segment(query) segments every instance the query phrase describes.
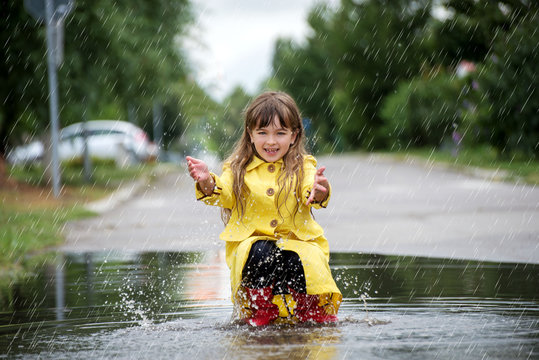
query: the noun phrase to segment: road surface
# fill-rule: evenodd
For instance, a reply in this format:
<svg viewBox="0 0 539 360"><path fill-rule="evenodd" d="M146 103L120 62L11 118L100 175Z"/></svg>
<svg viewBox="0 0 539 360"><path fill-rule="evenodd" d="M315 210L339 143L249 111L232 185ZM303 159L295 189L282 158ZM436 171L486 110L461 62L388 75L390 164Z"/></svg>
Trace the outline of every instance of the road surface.
<svg viewBox="0 0 539 360"><path fill-rule="evenodd" d="M539 189L534 186L496 181L483 177L476 177L418 160L398 161L378 155L350 154L320 157L319 164L327 167L326 174L332 185L332 196L329 208L314 211L316 220L323 226L333 252L355 252L511 262L539 263ZM223 227L218 209L195 201L193 182L184 170L179 169L162 176L151 184L145 186L127 200L93 218L67 224L64 230L66 241L61 249L70 252L93 251L198 251L225 248L218 236ZM217 174L221 169L213 169Z"/></svg>

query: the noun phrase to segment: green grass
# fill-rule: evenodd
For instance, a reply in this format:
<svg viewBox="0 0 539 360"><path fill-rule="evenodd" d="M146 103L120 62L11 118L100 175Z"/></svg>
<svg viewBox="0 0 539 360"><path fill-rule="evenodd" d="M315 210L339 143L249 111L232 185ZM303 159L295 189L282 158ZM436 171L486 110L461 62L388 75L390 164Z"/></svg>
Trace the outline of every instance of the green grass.
<svg viewBox="0 0 539 360"><path fill-rule="evenodd" d="M47 249L62 242L61 228L68 221L95 215L79 205L73 205L69 206L64 204L57 206L45 205L41 202L36 202L23 208L21 204L14 204L8 201L3 203L0 212L0 309L9 308L12 301L12 284L32 275L37 264L45 262L52 256Z"/></svg>
<svg viewBox="0 0 539 360"><path fill-rule="evenodd" d="M81 161L77 160L62 163L62 183L64 186L79 187L83 187L89 185L96 188L107 189L115 188L123 183L123 182L133 180L148 171L152 166L144 164L121 169L116 168L113 161L93 159L92 164L91 179L88 183L85 179L83 167ZM28 166L15 166L10 168L10 177L18 181L32 185L39 186L45 185L44 170L42 165L30 165Z"/></svg>
<svg viewBox="0 0 539 360"><path fill-rule="evenodd" d="M417 157L426 160L445 164L462 169L472 167L493 170L502 170L508 173L503 180L520 180L530 184L539 184L539 161L536 159L527 159L523 157L515 157L511 159L500 159L495 151L488 147L480 147L476 148L464 148L460 150L456 156L450 151L445 151L437 149L411 149L396 153L391 154L399 158L411 157Z"/></svg>
<svg viewBox="0 0 539 360"><path fill-rule="evenodd" d="M0 210L1 225L0 236L0 265L11 263L17 264L23 261L25 256L33 251L37 251L47 247L61 243L62 239L60 229L67 221L74 220L95 215L91 212L86 210L81 206L64 206L54 209L51 208L21 211L11 207Z"/></svg>
<svg viewBox="0 0 539 360"><path fill-rule="evenodd" d="M84 208L84 203L104 197L118 188L121 184L130 182L149 173L153 165L142 165L118 170L112 162L94 161L91 181L86 183L81 164L74 162L62 165L62 189L60 198L53 197L50 187L45 185L42 166L8 167L8 185L0 189L0 309L9 309L12 302L12 284L32 275L37 265L47 261L51 256L49 249L62 243L63 239L61 230L66 222L95 215Z"/></svg>
<svg viewBox="0 0 539 360"><path fill-rule="evenodd" d="M65 222L95 215L80 206L63 206L56 208L43 208L21 211L11 205L0 209L0 308L5 308L10 302L10 285L27 277L31 276L36 264L44 262L50 255L46 250L52 246L60 244L63 240L61 229Z"/></svg>

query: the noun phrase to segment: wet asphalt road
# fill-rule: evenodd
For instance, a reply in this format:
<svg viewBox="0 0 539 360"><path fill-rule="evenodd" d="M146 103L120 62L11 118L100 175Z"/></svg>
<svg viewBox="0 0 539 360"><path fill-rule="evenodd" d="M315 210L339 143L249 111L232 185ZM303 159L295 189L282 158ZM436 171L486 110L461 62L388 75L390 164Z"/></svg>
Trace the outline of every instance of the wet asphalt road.
<svg viewBox="0 0 539 360"><path fill-rule="evenodd" d="M374 155L350 155L319 157L319 164L327 167L326 174L332 185L332 197L329 208L314 211L316 220L324 227L332 252L356 252L513 262L539 263L539 188L523 184L495 181L486 177L476 177L417 160L395 161L390 158ZM67 224L64 230L66 242L60 249L70 252L93 251L192 251L225 248L218 236L223 227L219 214L219 209L196 202L191 178L182 170L169 172L153 182L138 189L134 196L93 218ZM221 169L212 169L218 174Z"/></svg>

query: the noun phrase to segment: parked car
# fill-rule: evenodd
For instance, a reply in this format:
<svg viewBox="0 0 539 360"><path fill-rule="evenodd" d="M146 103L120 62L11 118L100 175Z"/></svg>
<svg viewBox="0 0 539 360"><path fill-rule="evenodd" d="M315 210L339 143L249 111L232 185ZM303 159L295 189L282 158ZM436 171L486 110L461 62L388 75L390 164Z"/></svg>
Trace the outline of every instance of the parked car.
<svg viewBox="0 0 539 360"><path fill-rule="evenodd" d="M87 142L89 155L96 158L111 159L128 158L133 162L142 162L156 159L158 152L157 146L151 141L143 130L131 123L117 120L96 120L83 123L76 123L61 129L58 150L60 161L82 158L84 150L84 129L86 129ZM43 145L40 141L35 141L27 145L18 147L9 153L7 158L10 163L15 164L30 163L42 159L44 150Z"/></svg>

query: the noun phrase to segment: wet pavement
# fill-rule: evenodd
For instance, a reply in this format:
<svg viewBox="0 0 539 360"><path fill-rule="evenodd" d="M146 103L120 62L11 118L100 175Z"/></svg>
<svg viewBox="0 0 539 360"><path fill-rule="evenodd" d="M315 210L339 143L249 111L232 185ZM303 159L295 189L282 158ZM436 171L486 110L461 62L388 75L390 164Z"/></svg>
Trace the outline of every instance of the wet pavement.
<svg viewBox="0 0 539 360"><path fill-rule="evenodd" d="M338 323L329 325L270 326L258 329L232 321L228 270L224 260L224 245L217 238L222 228L218 209L195 202L192 180L182 171L172 171L138 190L134 196L96 217L68 224L64 230L67 240L58 250L54 259L36 271L36 276L13 285L13 308L0 314L0 358L19 359L169 359L173 358L220 359L402 359L431 358L454 359L539 359L539 191L534 187L479 178L421 163L399 163L379 156L347 156L320 158L334 188L329 209L315 211L315 216L325 229L332 250L330 265L334 277L344 296Z"/></svg>
<svg viewBox="0 0 539 360"><path fill-rule="evenodd" d="M388 158L373 155L366 157L348 156L324 158L319 162L328 165L327 173L331 178L334 194L328 209L316 213L318 219L324 226L333 251L358 251L370 253L482 260L539 263L539 188L523 184L496 181L487 177L476 177L438 165L412 159L406 162L398 162Z"/></svg>
<svg viewBox="0 0 539 360"><path fill-rule="evenodd" d="M401 162L375 155L341 155L319 158L319 164L327 167L326 173L333 187L332 198L328 209L314 210L315 217L325 230L332 251L355 252L512 262L539 263L539 188L532 186L475 177L434 165L416 161ZM194 200L193 182L185 171L170 173L140 190L137 196L98 217L67 225L65 233L68 240L62 249L66 251L101 251L109 249L139 251L180 251L207 250L224 247L217 237L223 228L217 208L209 207Z"/></svg>

